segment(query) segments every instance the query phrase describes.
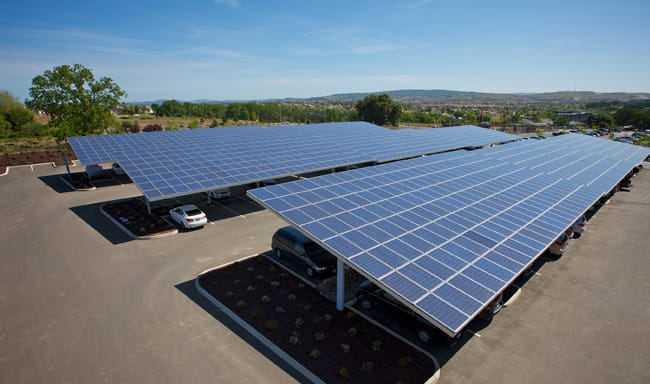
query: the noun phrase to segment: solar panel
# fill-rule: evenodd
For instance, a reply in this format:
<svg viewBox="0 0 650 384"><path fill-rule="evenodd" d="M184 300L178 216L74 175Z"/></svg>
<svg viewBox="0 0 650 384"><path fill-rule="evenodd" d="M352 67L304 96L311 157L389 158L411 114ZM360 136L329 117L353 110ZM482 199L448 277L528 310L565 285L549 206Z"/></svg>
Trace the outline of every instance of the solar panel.
<svg viewBox="0 0 650 384"><path fill-rule="evenodd" d="M648 149L575 135L567 135L537 142L523 141L475 151L447 153L396 162L248 191L249 195L338 256L363 274L386 288L389 292L451 335L456 334L545 250L550 244L600 197L609 190L650 153ZM590 161L593 156L604 161Z"/></svg>
<svg viewBox="0 0 650 384"><path fill-rule="evenodd" d="M217 128L97 136L71 137L69 142L82 164L117 161L149 201L258 181L370 162L383 162L470 146L476 146L514 140L516 136L472 126L434 129L415 129L391 130L366 123L356 122L289 126L264 128L256 126Z"/></svg>

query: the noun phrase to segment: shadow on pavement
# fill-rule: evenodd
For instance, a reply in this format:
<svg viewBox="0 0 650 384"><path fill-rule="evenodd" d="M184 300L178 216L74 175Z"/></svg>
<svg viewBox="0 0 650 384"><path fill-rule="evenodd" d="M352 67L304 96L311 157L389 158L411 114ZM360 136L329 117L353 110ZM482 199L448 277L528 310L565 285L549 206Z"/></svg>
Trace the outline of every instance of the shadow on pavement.
<svg viewBox="0 0 650 384"><path fill-rule="evenodd" d="M174 285L178 290L218 321L243 340L263 355L274 364L283 370L297 381L303 383L309 381L305 377L279 357L265 345L256 338L251 335L232 319L219 310L209 301L197 291L194 284L194 280L190 280Z"/></svg>
<svg viewBox="0 0 650 384"><path fill-rule="evenodd" d="M65 177L65 174L56 174L54 175L40 176L37 178L56 192L59 193L75 192L76 191L69 186L61 177Z"/></svg>
<svg viewBox="0 0 650 384"><path fill-rule="evenodd" d="M100 212L100 207L105 203L94 203L92 204L73 207L69 208L73 212L87 224L94 229L110 242L115 245L125 243L134 239L125 233Z"/></svg>

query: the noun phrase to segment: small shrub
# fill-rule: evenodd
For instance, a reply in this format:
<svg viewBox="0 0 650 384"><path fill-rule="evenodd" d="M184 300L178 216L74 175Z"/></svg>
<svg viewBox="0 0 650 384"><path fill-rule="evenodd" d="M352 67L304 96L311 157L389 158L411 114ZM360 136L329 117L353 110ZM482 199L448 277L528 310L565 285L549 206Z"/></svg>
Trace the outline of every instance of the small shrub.
<svg viewBox="0 0 650 384"><path fill-rule="evenodd" d="M264 275L260 275L262 274L258 275L257 278L256 276L257 280L264 280Z"/></svg>
<svg viewBox="0 0 650 384"><path fill-rule="evenodd" d="M310 358L315 359L319 359L321 356L321 352L317 349L312 349L309 354Z"/></svg>
<svg viewBox="0 0 650 384"><path fill-rule="evenodd" d="M299 327L303 325L304 324L304 320L301 318L296 318L294 322L294 325L297 327Z"/></svg>
<svg viewBox="0 0 650 384"><path fill-rule="evenodd" d="M296 332L295 331L289 339L289 343L293 345L297 345L301 343L301 341L298 333Z"/></svg>
<svg viewBox="0 0 650 384"><path fill-rule="evenodd" d="M286 311L283 307L279 306L277 306L275 310L277 314L278 313L285 313Z"/></svg>
<svg viewBox="0 0 650 384"><path fill-rule="evenodd" d="M403 368L408 366L412 363L412 359L411 358L407 356L402 356L404 357L400 357L397 362L398 366Z"/></svg>
<svg viewBox="0 0 650 384"><path fill-rule="evenodd" d="M288 297L289 302L293 302L292 303L296 301L297 300L297 296L294 294L289 294Z"/></svg>
<svg viewBox="0 0 650 384"><path fill-rule="evenodd" d="M274 273L278 271L277 267L273 265L269 268L269 272L272 273Z"/></svg>
<svg viewBox="0 0 650 384"><path fill-rule="evenodd" d="M382 343L381 340L374 340L371 344L371 349L376 352L380 352L381 351L381 347Z"/></svg>
<svg viewBox="0 0 650 384"><path fill-rule="evenodd" d="M255 269L251 266L250 266L245 269L249 272L255 271L253 270Z"/></svg>
<svg viewBox="0 0 650 384"><path fill-rule="evenodd" d="M340 344L341 350L342 348L343 353L350 353L351 350L351 346L348 344Z"/></svg>
<svg viewBox="0 0 650 384"><path fill-rule="evenodd" d="M261 299L262 302L265 303L269 303L270 301L270 296L266 295L263 295Z"/></svg>
<svg viewBox="0 0 650 384"><path fill-rule="evenodd" d="M257 309L255 309L251 312L251 316L254 318L260 318L261 316L261 311Z"/></svg>
<svg viewBox="0 0 650 384"><path fill-rule="evenodd" d="M271 281L270 284L272 288L276 289L280 286L280 282L276 281Z"/></svg>
<svg viewBox="0 0 650 384"><path fill-rule="evenodd" d="M355 336L358 332L357 328L353 327L352 327L347 330L347 334L350 336Z"/></svg>
<svg viewBox="0 0 650 384"><path fill-rule="evenodd" d="M326 339L326 335L325 334L320 332L317 332L313 334L314 339L317 341L322 341Z"/></svg>
<svg viewBox="0 0 650 384"><path fill-rule="evenodd" d="M372 361L366 361L361 364L361 370L367 372L371 372L374 368L374 362Z"/></svg>
<svg viewBox="0 0 650 384"><path fill-rule="evenodd" d="M347 368L343 367L339 369L339 375L345 380L350 380L351 378L351 374Z"/></svg>
<svg viewBox="0 0 650 384"><path fill-rule="evenodd" d="M248 304L245 301L241 300L239 301L238 301L236 305L238 306L236 307L242 308L246 306Z"/></svg>
<svg viewBox="0 0 650 384"><path fill-rule="evenodd" d="M302 289L303 287L304 289L305 285L304 283L300 283L299 282L298 287Z"/></svg>
<svg viewBox="0 0 650 384"><path fill-rule="evenodd" d="M329 323L333 320L333 316L331 314L327 313L328 314L324 314L323 317L326 322Z"/></svg>
<svg viewBox="0 0 650 384"><path fill-rule="evenodd" d="M311 304L305 304L303 307L303 308L305 312L309 312L311 309Z"/></svg>
<svg viewBox="0 0 650 384"><path fill-rule="evenodd" d="M277 328L278 324L276 320L270 320L265 323L265 328L268 330L273 330Z"/></svg>
<svg viewBox="0 0 650 384"><path fill-rule="evenodd" d="M250 293L250 292L254 292L255 291L255 287L251 285L249 285L246 289L246 291Z"/></svg>

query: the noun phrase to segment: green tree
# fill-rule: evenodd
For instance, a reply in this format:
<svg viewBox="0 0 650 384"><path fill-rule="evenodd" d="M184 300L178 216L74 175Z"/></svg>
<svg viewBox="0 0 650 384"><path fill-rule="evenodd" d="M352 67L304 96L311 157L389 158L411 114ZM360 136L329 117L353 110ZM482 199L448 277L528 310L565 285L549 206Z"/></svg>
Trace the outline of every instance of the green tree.
<svg viewBox="0 0 650 384"><path fill-rule="evenodd" d="M68 135L82 135L102 132L112 124L114 120L110 111L120 105L120 98L127 94L110 78L104 77L96 80L91 70L78 63L72 66L66 65L58 66L51 70L47 70L42 74L33 78L30 93L31 99L26 103L29 108L47 113L50 117L50 124L57 128L57 139L61 140Z"/></svg>
<svg viewBox="0 0 650 384"><path fill-rule="evenodd" d="M401 106L398 104L393 102L389 95L384 93L379 95L370 95L360 101L359 100L355 106L358 113L359 119L378 125L385 125L390 124L396 126L398 125L402 111Z"/></svg>
<svg viewBox="0 0 650 384"><path fill-rule="evenodd" d="M614 125L614 117L609 114L593 114L587 118L587 124L591 127L610 127Z"/></svg>

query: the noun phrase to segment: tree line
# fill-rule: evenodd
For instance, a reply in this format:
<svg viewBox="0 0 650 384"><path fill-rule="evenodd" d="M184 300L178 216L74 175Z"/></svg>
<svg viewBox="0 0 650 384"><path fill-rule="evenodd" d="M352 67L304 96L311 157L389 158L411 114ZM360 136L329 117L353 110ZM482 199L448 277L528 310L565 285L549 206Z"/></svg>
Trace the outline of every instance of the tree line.
<svg viewBox="0 0 650 384"><path fill-rule="evenodd" d="M238 103L193 103L170 100L150 106L158 117L187 117L200 119L203 126L207 125L205 119L212 120L211 126L224 125L227 121L262 123L309 123L354 121L361 120L380 125L398 126L402 123L417 123L443 126L489 122L495 124L520 123L526 118L538 122L548 118L558 122L558 115L546 108L525 106L518 108L506 106L497 111L478 107L401 105L392 100L389 94L372 94L353 104L252 102ZM60 141L69 136L104 133L112 127L119 128L114 112L118 109L134 114L144 110L142 106L124 105L120 100L127 95L111 78L103 77L96 79L91 70L79 64L58 66L33 78L29 98L24 106L6 91L0 91L0 138L8 139L26 137L50 136ZM587 125L602 127L631 125L638 129L650 129L650 102L631 103L599 103L592 107L599 112L590 116ZM144 128L129 126L127 132L160 130L164 127L153 124ZM34 113L45 113L50 121L46 124L40 124L34 120Z"/></svg>

